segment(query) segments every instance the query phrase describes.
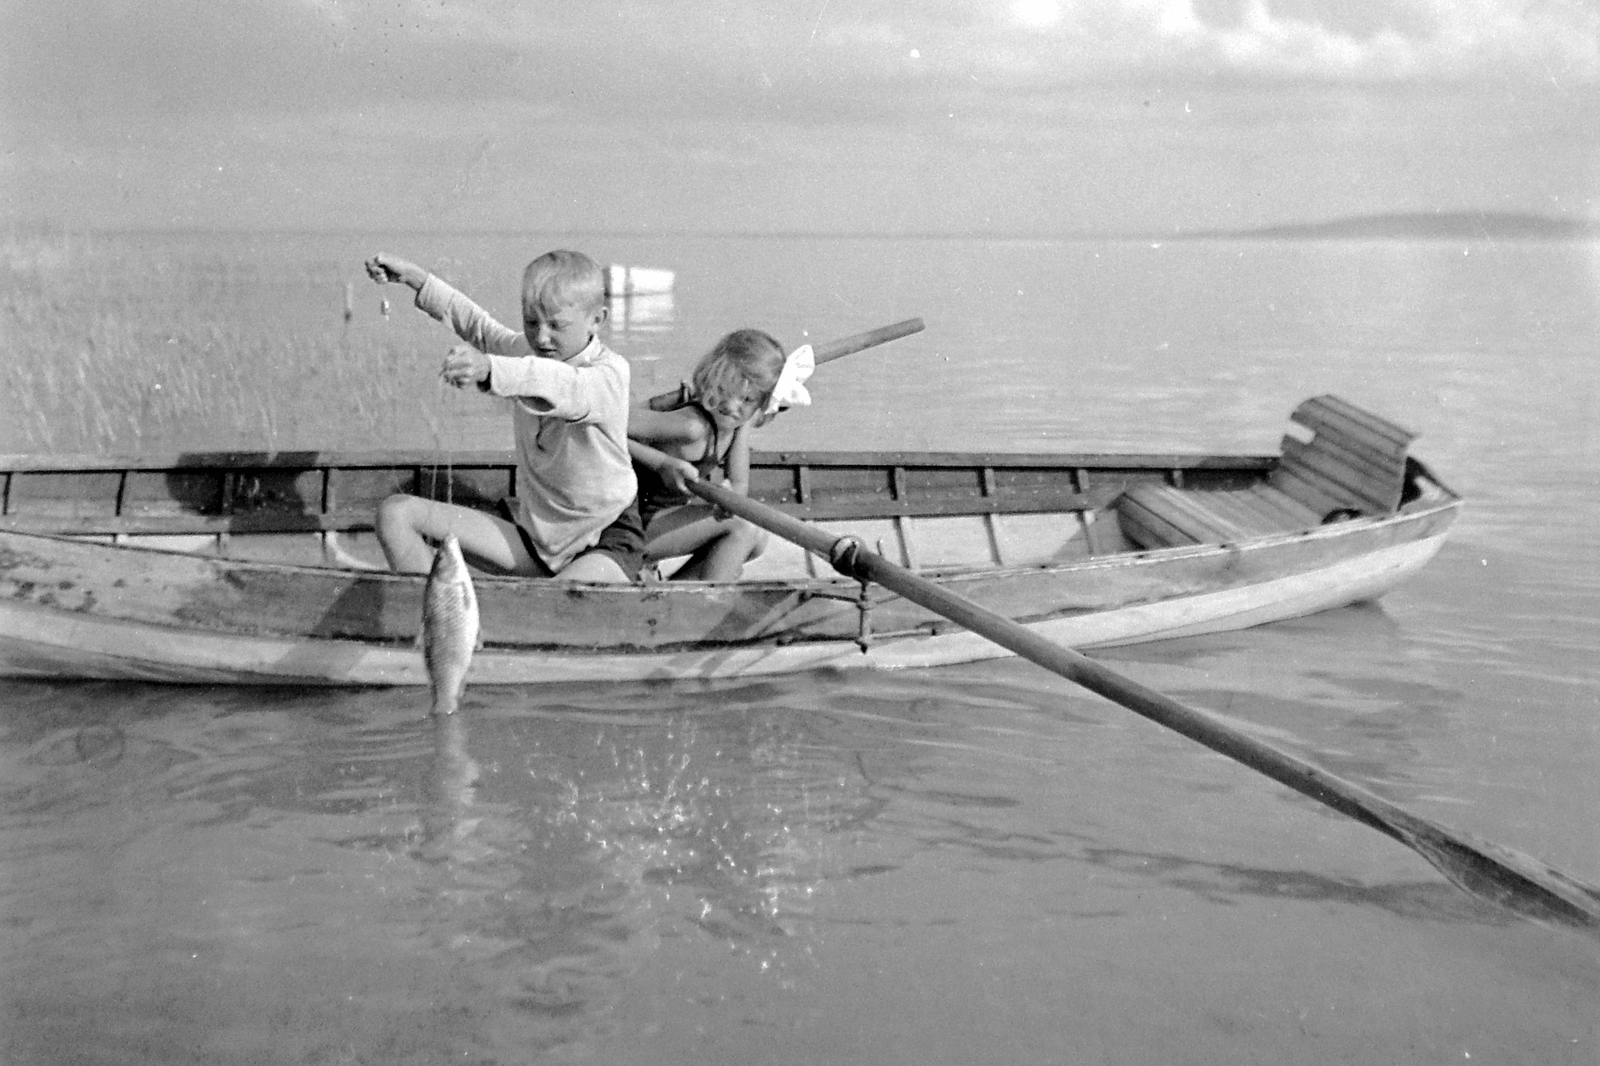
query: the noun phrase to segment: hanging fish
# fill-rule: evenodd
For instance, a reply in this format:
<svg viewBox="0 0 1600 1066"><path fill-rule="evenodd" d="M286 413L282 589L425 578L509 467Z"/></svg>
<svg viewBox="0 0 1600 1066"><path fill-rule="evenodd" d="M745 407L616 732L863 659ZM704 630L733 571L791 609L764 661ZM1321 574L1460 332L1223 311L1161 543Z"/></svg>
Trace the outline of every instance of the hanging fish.
<svg viewBox="0 0 1600 1066"><path fill-rule="evenodd" d="M432 688L434 714L445 715L454 713L465 690L467 674L474 651L481 645L479 611L475 590L457 538L451 534L439 545L425 586L422 625L419 641Z"/></svg>

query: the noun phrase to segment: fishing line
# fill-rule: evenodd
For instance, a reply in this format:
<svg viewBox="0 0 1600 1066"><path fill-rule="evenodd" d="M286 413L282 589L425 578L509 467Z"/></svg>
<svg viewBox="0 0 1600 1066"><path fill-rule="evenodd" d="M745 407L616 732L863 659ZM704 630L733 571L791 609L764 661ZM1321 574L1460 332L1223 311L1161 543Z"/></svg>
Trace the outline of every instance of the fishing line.
<svg viewBox="0 0 1600 1066"><path fill-rule="evenodd" d="M430 487L430 497L437 501L437 480L442 459L445 472L446 491L444 503L453 508L453 452L445 448L444 442L443 425L452 420L445 413L454 402L448 396L457 389L440 374L438 386L438 396L435 406L435 412L429 418L430 429L433 435L432 472L433 481ZM447 533L454 533L455 513L450 511L447 518Z"/></svg>

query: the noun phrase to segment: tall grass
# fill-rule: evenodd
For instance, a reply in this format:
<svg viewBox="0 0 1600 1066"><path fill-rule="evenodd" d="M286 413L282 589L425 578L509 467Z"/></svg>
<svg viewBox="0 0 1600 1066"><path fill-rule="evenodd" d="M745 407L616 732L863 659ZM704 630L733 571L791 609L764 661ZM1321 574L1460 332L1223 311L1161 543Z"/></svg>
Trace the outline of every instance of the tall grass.
<svg viewBox="0 0 1600 1066"><path fill-rule="evenodd" d="M391 293L394 315L379 315L379 294L350 286L360 262L299 262L292 256L263 254L260 241L194 243L157 236L12 230L0 235L0 453L121 455L186 450L291 450L482 447L499 446L505 417L489 403L466 404L445 397L432 378L449 337ZM358 295L345 315L347 288Z"/></svg>

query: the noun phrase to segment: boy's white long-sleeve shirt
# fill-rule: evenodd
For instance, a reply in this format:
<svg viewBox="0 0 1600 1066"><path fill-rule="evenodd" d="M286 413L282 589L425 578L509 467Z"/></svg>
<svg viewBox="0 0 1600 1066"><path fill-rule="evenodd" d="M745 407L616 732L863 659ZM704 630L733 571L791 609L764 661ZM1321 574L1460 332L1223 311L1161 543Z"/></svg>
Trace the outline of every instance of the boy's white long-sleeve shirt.
<svg viewBox="0 0 1600 1066"><path fill-rule="evenodd" d="M637 484L627 446L630 367L624 359L595 339L568 361L535 355L523 333L506 328L453 287L431 275L417 293L415 306L448 325L465 341L489 356L491 368L487 386L490 393L512 399L514 438L518 456L516 497L519 517L544 564L556 573L598 540L600 534L636 497Z"/></svg>

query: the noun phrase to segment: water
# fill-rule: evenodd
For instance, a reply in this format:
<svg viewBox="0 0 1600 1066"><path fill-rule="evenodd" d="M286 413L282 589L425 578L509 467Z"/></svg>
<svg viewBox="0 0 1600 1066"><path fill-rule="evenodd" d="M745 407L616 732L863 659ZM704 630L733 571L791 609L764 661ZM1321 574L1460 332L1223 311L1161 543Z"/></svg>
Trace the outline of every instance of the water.
<svg viewBox="0 0 1600 1066"><path fill-rule="evenodd" d="M919 673L468 692L464 713L442 728L427 719L424 691L280 691L0 682L0 1059L8 1063L444 1062L1593 1062L1600 1057L1600 950L1593 939L1488 912L1399 845L1024 663L1008 661ZM1470 501L1450 543L1418 580L1373 605L1240 633L1115 652L1114 666L1416 810L1600 884L1600 672L1592 658L1600 637L1600 418L1593 340L1600 335L1600 249L1588 244L1001 242L396 235L112 237L13 247L9 263L0 452L503 445L504 414L439 388L433 374L449 338L391 291L387 318L358 263L380 247L439 268L510 320L521 262L544 247L575 244L605 260L678 270L671 303L628 308L612 334L643 388L670 387L723 329L759 324L794 345L921 315L928 332L818 370L815 403L761 431L761 446L1272 451L1296 401L1331 390L1420 431L1416 452Z"/></svg>

